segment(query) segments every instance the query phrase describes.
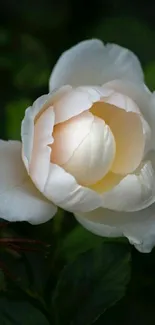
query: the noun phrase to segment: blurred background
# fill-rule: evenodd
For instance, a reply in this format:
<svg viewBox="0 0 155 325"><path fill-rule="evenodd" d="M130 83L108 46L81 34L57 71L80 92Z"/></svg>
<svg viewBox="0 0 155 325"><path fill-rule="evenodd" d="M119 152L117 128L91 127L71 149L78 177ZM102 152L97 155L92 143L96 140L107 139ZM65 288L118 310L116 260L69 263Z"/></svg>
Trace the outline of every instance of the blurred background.
<svg viewBox="0 0 155 325"><path fill-rule="evenodd" d="M0 138L20 139L20 124L26 107L35 99L44 93L48 93L48 80L50 73L60 54L69 47L84 39L97 37L107 42L115 42L132 50L137 54L144 68L146 80L146 82L151 89L155 89L155 21L154 16L155 8L155 4L150 2L144 5L137 3L133 0L94 0L96 1L81 0L77 1L73 0L1 0L1 9L0 46L1 44L0 59L1 92L0 99Z"/></svg>

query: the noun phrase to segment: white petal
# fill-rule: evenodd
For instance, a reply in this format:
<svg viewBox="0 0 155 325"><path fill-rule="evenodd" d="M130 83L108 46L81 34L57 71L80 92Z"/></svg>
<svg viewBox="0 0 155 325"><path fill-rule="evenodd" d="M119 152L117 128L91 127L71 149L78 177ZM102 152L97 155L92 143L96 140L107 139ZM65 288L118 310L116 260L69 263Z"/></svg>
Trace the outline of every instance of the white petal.
<svg viewBox="0 0 155 325"><path fill-rule="evenodd" d="M33 224L37 224L45 222L54 216L57 210L56 206L43 197L34 186L27 174L27 173L21 158L21 143L17 141L0 141L0 217L7 220L12 221L27 221Z"/></svg>
<svg viewBox="0 0 155 325"><path fill-rule="evenodd" d="M103 98L102 101L95 103L92 107L90 111L95 115L103 119L110 128L114 136L116 144L116 154L114 162L112 166L111 171L118 174L125 175L134 171L139 165L142 159L144 152L145 143L145 139L143 133L143 126L137 105L128 97L118 93L114 93L107 98Z"/></svg>
<svg viewBox="0 0 155 325"><path fill-rule="evenodd" d="M40 97L34 102L32 106L28 107L25 112L25 116L22 122L21 129L22 144L23 144L22 152L23 160L27 169L28 171L29 169L29 164L30 164L33 145L34 137L34 123L35 119L41 112L46 110L49 106L53 105L55 101L59 99L71 89L71 87L69 86L65 86L58 90L54 91L51 93Z"/></svg>
<svg viewBox="0 0 155 325"><path fill-rule="evenodd" d="M139 61L135 55L130 51L117 45L113 44L109 44L105 46L100 40L93 39L95 40L87 40L80 43L70 49L62 54L52 72L49 83L50 87L50 90L61 86L67 84L74 86L85 85L100 85L108 81L115 79L122 79L134 81L143 81L143 73Z"/></svg>
<svg viewBox="0 0 155 325"><path fill-rule="evenodd" d="M72 212L77 211L85 212L90 211L100 206L102 201L101 197L95 192L89 189L82 186L78 185L74 177L66 172L64 169L57 165L51 163L50 168L49 176L44 190L44 194L48 199L53 201L57 205L64 209Z"/></svg>
<svg viewBox="0 0 155 325"><path fill-rule="evenodd" d="M75 215L76 219L87 229L93 233L100 236L107 237L120 237L124 236L128 238L131 244L132 244L141 252L149 253L155 245L155 204L153 204L148 208L138 212L117 212L106 209L100 208L88 213L83 214L79 213Z"/></svg>
<svg viewBox="0 0 155 325"><path fill-rule="evenodd" d="M94 102L100 101L101 97L106 97L110 96L113 92L114 91L108 88L98 87L92 87L86 86L88 87L83 87L71 88L62 96L56 101L53 103L55 114L55 125L63 122L86 111L86 110L90 109Z"/></svg>
<svg viewBox="0 0 155 325"><path fill-rule="evenodd" d="M109 192L103 193L102 197L103 197L102 207L118 211L128 211L128 212L141 210L149 206L155 202L155 170L152 161L147 161L141 165L141 169L139 166L139 170L137 170L136 174L131 174L127 176L116 186Z"/></svg>
<svg viewBox="0 0 155 325"><path fill-rule="evenodd" d="M67 172L72 174L76 179L78 183L82 185L87 186L94 184L102 179L108 172L111 168L113 164L115 158L116 146L114 137L112 132L108 125L101 119L95 116L94 115L94 119L88 133L82 140L80 144L75 149L70 159L62 166ZM83 133L82 130L78 133ZM93 116L90 112L89 114ZM69 140L68 145L69 147ZM66 145L67 148L67 142Z"/></svg>
<svg viewBox="0 0 155 325"><path fill-rule="evenodd" d="M154 129L155 121L155 113L154 115L155 107L155 103L153 106L153 97L147 88L144 84L138 84L133 82L121 80L113 80L103 85L103 88L108 88L112 90L125 95L131 98L137 105L142 115L141 114L141 119L143 126L143 131L145 138L145 153L146 153L150 150L155 148L154 142L155 132L155 127Z"/></svg>
<svg viewBox="0 0 155 325"><path fill-rule="evenodd" d="M54 138L54 142L51 147L52 148L51 159L54 164L63 165L70 159L74 152L81 143L87 136L89 133L92 126L93 120L94 122L94 116L88 111L86 111L70 119L63 123L60 123L54 127L53 138Z"/></svg>
<svg viewBox="0 0 155 325"><path fill-rule="evenodd" d="M113 90L100 87L92 87L86 86L88 87L82 87L72 88L56 101L54 102L55 120L55 124L58 124L68 120L69 119L80 114L85 111L89 109L90 109L94 102L99 101L103 95L104 97L110 96L111 93L113 93Z"/></svg>
<svg viewBox="0 0 155 325"><path fill-rule="evenodd" d="M52 132L53 132L54 125L54 121L55 117L53 107L49 107L40 117L36 122L35 124L34 131L34 141L33 145L32 156L29 169L29 174L37 188L38 188L40 192L43 192L46 181L48 177L50 165L51 148L50 146L53 142Z"/></svg>

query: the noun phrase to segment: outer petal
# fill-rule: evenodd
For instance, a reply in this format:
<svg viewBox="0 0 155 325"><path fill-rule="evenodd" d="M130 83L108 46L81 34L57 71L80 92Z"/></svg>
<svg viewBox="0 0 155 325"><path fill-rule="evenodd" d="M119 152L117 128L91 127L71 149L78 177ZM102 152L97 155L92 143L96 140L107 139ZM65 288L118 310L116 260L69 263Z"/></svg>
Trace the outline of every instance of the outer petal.
<svg viewBox="0 0 155 325"><path fill-rule="evenodd" d="M23 159L27 170L29 170L29 166L31 159L34 137L34 122L36 118L40 115L41 111L43 111L50 106L52 106L56 100L60 99L63 95L70 91L71 87L69 86L65 86L58 90L46 95L44 95L40 97L34 102L32 106L31 106L26 109L25 116L22 122L21 130L21 134L23 147Z"/></svg>
<svg viewBox="0 0 155 325"><path fill-rule="evenodd" d="M32 152L32 156L29 168L29 173L34 183L38 189L39 189L42 193L44 188L49 172L51 149L50 145L53 143L53 139L52 135L54 124L54 119L55 117L53 107L49 107L40 117L36 122L34 129L34 144Z"/></svg>
<svg viewBox="0 0 155 325"><path fill-rule="evenodd" d="M51 75L49 83L50 91L65 84L69 84L73 86L86 85L100 85L108 81L115 79L122 79L134 81L138 81L138 82L143 80L143 73L139 62L136 56L130 51L117 45L113 44L109 44L105 46L100 40L93 39L95 40L87 40L80 43L70 49L62 54L55 67Z"/></svg>
<svg viewBox="0 0 155 325"><path fill-rule="evenodd" d="M56 206L43 197L34 186L29 177L28 176L21 158L21 143L17 141L0 141L0 217L7 220L12 221L27 221L33 224L37 224L45 222L54 216L57 210Z"/></svg>
<svg viewBox="0 0 155 325"><path fill-rule="evenodd" d="M47 180L43 194L50 200L52 200L54 203L62 208L72 212L80 211L81 212L85 212L90 211L97 208L97 207L101 206L102 198L94 191L85 187L78 185L74 177L65 171L64 169L57 165L51 163L50 166L49 176Z"/></svg>
<svg viewBox="0 0 155 325"><path fill-rule="evenodd" d="M141 252L150 252L155 245L155 204L150 206L150 207L139 212L135 212L131 213L127 212L116 212L101 208L88 213L83 214L79 214L79 213L75 215L76 219L87 229L93 233L105 237L120 237L124 236L128 238L131 244L132 244Z"/></svg>
<svg viewBox="0 0 155 325"><path fill-rule="evenodd" d="M102 197L103 197L102 207L117 211L128 211L128 212L141 210L149 206L155 202L155 171L152 165L151 161L146 161L139 169L135 174L131 174L127 176L116 186L109 192L103 193Z"/></svg>

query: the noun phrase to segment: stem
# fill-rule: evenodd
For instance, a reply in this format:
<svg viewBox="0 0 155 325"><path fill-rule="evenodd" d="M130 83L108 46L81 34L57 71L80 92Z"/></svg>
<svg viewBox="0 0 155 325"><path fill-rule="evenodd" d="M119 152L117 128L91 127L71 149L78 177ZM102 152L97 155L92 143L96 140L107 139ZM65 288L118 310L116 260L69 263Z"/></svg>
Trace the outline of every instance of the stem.
<svg viewBox="0 0 155 325"><path fill-rule="evenodd" d="M34 240L21 238L16 238L4 237L6 238L1 238L0 241L0 243L8 243L8 242L12 243L16 242L17 243L23 243L36 244L45 245L43 246L49 245L43 242L38 240Z"/></svg>

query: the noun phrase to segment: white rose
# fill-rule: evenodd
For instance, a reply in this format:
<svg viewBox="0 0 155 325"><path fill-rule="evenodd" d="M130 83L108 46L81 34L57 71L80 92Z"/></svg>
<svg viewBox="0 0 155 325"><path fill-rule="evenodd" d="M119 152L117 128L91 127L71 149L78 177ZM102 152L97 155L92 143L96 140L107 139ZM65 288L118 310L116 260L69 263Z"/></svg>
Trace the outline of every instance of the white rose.
<svg viewBox="0 0 155 325"><path fill-rule="evenodd" d="M155 160L154 156L155 114L155 98L144 84L143 73L139 61L133 53L117 45L109 44L105 46L98 40L87 40L72 48L61 56L52 73L50 80L50 93L39 98L26 111L21 130L22 143L14 141L10 142L0 141L0 216L11 221L26 220L34 224L42 223L54 216L57 210L56 205L74 213L76 218L85 228L98 235L111 237L124 236L141 251L146 252L150 251L155 243Z"/></svg>

